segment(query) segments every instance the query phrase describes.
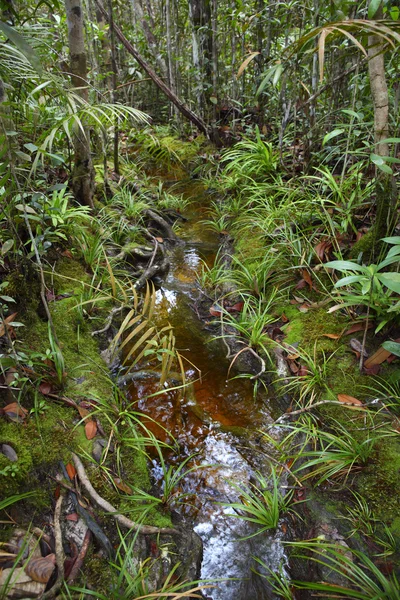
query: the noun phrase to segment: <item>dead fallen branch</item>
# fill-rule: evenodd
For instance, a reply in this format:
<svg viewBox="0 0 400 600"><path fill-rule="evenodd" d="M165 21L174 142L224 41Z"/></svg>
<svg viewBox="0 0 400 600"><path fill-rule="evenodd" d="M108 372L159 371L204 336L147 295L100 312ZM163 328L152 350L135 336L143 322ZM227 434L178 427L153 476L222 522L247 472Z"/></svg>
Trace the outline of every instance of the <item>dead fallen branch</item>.
<svg viewBox="0 0 400 600"><path fill-rule="evenodd" d="M142 525L131 520L118 512L116 508L98 494L93 487L87 475L84 467L80 459L76 454L72 454L73 461L80 480L82 484L91 498L101 509L108 513L111 513L115 520L121 525L142 534L174 534L178 533L176 529L170 528L160 528L146 525Z"/></svg>
<svg viewBox="0 0 400 600"><path fill-rule="evenodd" d="M60 589L64 579L64 565L65 557L63 548L61 524L60 522L61 518L61 512L64 496L62 490L55 506L54 521L55 552L56 557L57 573L57 579L53 586L46 592L40 596L40 600L49 600L55 597Z"/></svg>
<svg viewBox="0 0 400 600"><path fill-rule="evenodd" d="M78 575L79 571L81 568L89 548L92 536L90 529L87 529L81 548L77 557L73 565L67 580L69 584L73 583Z"/></svg>

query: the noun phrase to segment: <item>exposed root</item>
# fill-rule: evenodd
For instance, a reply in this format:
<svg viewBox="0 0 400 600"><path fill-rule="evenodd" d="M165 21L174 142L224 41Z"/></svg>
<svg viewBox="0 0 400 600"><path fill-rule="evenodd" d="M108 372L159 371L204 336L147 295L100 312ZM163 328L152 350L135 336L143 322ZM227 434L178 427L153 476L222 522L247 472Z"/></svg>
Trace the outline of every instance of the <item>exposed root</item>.
<svg viewBox="0 0 400 600"><path fill-rule="evenodd" d="M74 464L81 482L92 499L101 509L108 513L110 512L116 521L123 526L142 534L174 534L178 533L176 529L170 528L161 528L140 524L135 522L121 514L107 501L96 492L89 480L83 465L81 461L77 455L73 453L72 456Z"/></svg>
<svg viewBox="0 0 400 600"><path fill-rule="evenodd" d="M149 209L144 212L153 222L155 222L163 234L165 238L176 243L182 243L181 241L175 233L169 223L159 215Z"/></svg>
<svg viewBox="0 0 400 600"><path fill-rule="evenodd" d="M115 307L111 310L109 315L103 328L99 330L93 331L91 335L94 336L104 333L109 330L112 324L114 316L122 311L124 307L124 305L120 305L122 306Z"/></svg>
<svg viewBox="0 0 400 600"><path fill-rule="evenodd" d="M134 285L135 289L138 290L142 288L146 283L147 281L151 279L158 273L166 272L169 267L169 260L165 257L160 264L154 264L146 268L144 272L137 280Z"/></svg>

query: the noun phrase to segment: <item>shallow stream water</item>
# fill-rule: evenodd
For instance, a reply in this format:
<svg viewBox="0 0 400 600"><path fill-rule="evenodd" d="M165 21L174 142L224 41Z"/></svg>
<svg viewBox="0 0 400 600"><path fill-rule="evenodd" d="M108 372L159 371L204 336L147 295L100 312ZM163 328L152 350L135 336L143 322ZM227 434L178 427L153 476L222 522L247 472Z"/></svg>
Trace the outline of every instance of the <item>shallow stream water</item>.
<svg viewBox="0 0 400 600"><path fill-rule="evenodd" d="M213 600L259 600L275 597L264 580L251 570L262 570L252 557L257 556L272 570L277 570L285 560L280 531L267 533L245 540L239 540L255 531L250 524L229 515L235 514L234 509L219 504L239 501L240 491L236 486L249 484L254 476L254 469L268 475L269 468L268 459L263 451L263 438L259 431L272 421L268 411L269 398L266 393L259 393L254 399L252 382L248 379L226 379L229 366L224 345L215 339L194 307L203 293L196 284L196 275L204 261L211 266L218 249L218 235L206 230L201 222L206 216L204 212L205 199L204 192L188 187L179 189L180 193L194 197L193 203L185 215L189 219L182 227L183 245L176 245L168 251L171 264L169 274L157 292L156 317L160 325L173 324L176 340L176 347L185 359L186 378L193 383L184 390L174 390L161 395L148 397L157 387L158 377L134 380L129 389L130 396L137 404L138 409L162 425L145 424L161 439L167 439L166 429L178 440L183 456L198 453L194 460L201 468L189 474L184 483L184 492L192 495L189 502L179 509L184 516L192 521L195 530L203 539L204 549L201 578L219 580L215 588L207 591L207 597ZM163 478L159 466L155 460L153 472L155 480Z"/></svg>

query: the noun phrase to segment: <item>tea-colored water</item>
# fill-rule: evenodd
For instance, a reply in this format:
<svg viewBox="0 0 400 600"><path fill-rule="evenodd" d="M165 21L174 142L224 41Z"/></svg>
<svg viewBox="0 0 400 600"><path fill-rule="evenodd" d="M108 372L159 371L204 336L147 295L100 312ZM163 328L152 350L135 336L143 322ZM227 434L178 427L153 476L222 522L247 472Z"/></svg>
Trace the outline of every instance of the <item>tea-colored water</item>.
<svg viewBox="0 0 400 600"><path fill-rule="evenodd" d="M196 284L196 277L203 260L211 266L218 248L218 236L205 228L201 221L205 216L205 197L199 189L179 189L188 196L195 193L197 197L187 215L188 219L181 234L186 244L170 249L171 270L161 288L157 292L156 319L159 325L171 324L174 328L176 347L185 359L186 380L191 384L182 389L171 390L159 395L153 395L158 389L158 377L134 381L129 388L129 394L139 410L152 419L145 424L161 440L172 441L167 431L177 439L184 455L199 452L197 462L215 466L192 473L185 482L185 490L194 494L193 510L182 507L182 512L189 515L204 543L203 578L233 578L207 593L214 600L254 600L254 585L249 583L255 576L251 573L252 555L256 552L274 569L284 555L278 535L264 537L264 545L258 541L237 542L236 539L249 533L248 524L230 517L233 511L215 502L237 501L238 491L230 482L239 485L249 483L254 468L266 463L261 453L249 461L249 451L242 452L247 440L269 421L265 395L254 398L252 382L248 379L227 379L229 361L226 357L226 349L221 340L212 339L219 335L207 326L208 317L202 319L194 306L203 293ZM256 598L273 598L261 583ZM154 474L156 479L162 475L154 461Z"/></svg>

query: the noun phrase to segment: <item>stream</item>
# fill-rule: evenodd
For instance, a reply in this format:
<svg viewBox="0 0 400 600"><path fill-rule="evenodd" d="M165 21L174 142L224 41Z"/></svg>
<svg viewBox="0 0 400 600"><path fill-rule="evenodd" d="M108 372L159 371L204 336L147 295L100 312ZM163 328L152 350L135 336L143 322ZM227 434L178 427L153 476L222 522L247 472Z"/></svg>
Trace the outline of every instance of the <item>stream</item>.
<svg viewBox="0 0 400 600"><path fill-rule="evenodd" d="M234 486L250 484L257 470L268 476L269 462L262 450L264 441L258 431L272 422L268 409L269 398L263 390L254 399L252 382L248 379L226 379L230 361L225 358L226 350L221 340L211 340L216 333L209 330L194 308L203 293L196 284L196 274L204 261L211 266L218 249L218 235L205 229L200 220L206 218L204 206L208 201L201 189L185 214L188 219L179 233L185 243L171 247L168 251L171 264L170 271L157 293L156 318L159 325L173 324L177 349L185 360L186 379L192 383L183 390L173 390L161 395L148 397L157 388L158 378L149 376L129 383L128 393L140 411L160 423L162 428L150 422L145 423L159 439L170 441L165 430L169 431L179 443L183 457L198 453L192 463L203 467L190 473L185 479L183 491L191 496L188 504L182 504L177 510L193 524L194 529L202 539L204 547L201 578L208 580L220 580L213 589L206 591L206 597L215 600L258 600L275 597L267 581L253 572L263 570L253 558L254 554L271 569L277 571L285 559L280 529L241 541L255 531L253 525L229 515L235 514L233 509L219 504L239 501L240 491ZM161 486L162 470L154 459L153 477ZM178 192L193 197L193 189L180 188Z"/></svg>

